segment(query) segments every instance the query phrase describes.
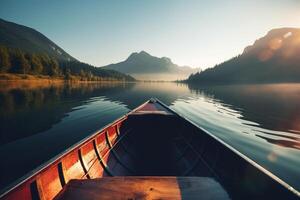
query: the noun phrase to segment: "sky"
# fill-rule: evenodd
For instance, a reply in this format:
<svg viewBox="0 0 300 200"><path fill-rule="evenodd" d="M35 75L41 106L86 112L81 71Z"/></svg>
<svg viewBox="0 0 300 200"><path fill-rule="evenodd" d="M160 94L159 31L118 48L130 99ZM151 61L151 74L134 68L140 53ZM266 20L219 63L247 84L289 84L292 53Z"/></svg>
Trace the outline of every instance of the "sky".
<svg viewBox="0 0 300 200"><path fill-rule="evenodd" d="M252 44L257 39L264 36L270 29L284 27L300 27L300 0L213 0L207 1L199 0L85 0L0 0L0 18L34 28L45 35L74 57L82 61L97 66L101 66L125 60L132 52L146 51L152 55L160 57L170 57L175 64L206 68L211 67L241 53L245 47Z"/></svg>

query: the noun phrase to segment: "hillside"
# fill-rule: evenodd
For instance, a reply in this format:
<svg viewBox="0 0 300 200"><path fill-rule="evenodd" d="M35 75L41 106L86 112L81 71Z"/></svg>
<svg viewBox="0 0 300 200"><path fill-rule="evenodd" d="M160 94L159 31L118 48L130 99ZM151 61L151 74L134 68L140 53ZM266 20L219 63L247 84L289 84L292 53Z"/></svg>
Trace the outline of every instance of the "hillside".
<svg viewBox="0 0 300 200"><path fill-rule="evenodd" d="M59 60L65 60L72 61L77 60L71 56L49 39L45 36L39 32L31 28L25 26L10 22L0 19L0 44L7 47L12 48L16 48L20 49L25 52L30 53L44 53Z"/></svg>
<svg viewBox="0 0 300 200"><path fill-rule="evenodd" d="M300 82L300 29L292 28L281 28L279 29L274 29L270 31L263 37L255 41L254 44L245 48L242 54L216 66L196 74L191 75L187 81L193 83L221 83L219 84L228 83L261 83L284 82Z"/></svg>
<svg viewBox="0 0 300 200"><path fill-rule="evenodd" d="M81 77L82 80L125 80L132 81L135 79L130 76L113 70L107 70L84 63L77 60L70 55L41 33L31 28L0 19L0 73L4 73L8 74L11 73L20 74L43 75L68 79L75 77Z"/></svg>
<svg viewBox="0 0 300 200"><path fill-rule="evenodd" d="M125 61L114 64L112 64L102 67L105 69L111 69L119 71L123 73L129 74L135 77L140 79L157 80L168 80L172 79L174 80L178 79L185 78L190 74L197 71L199 69L195 69L185 66L182 67L175 64L169 58L165 57L159 58L151 55L144 51L137 53L132 53Z"/></svg>

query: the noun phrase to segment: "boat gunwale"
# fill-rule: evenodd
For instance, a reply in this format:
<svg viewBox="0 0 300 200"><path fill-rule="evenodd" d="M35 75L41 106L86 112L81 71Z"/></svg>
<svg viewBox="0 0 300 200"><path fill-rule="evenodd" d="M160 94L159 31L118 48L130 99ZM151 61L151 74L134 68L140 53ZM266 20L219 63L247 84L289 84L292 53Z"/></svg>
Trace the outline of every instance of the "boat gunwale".
<svg viewBox="0 0 300 200"><path fill-rule="evenodd" d="M128 115L132 114L133 113L139 109L143 107L148 103L151 101L147 99L147 101L139 106L123 115L112 122L97 130L92 133L86 137L77 142L58 154L44 163L40 165L34 169L30 171L23 176L17 179L9 185L0 190L0 199L4 197L11 192L16 189L24 183L25 183L36 176L40 173L42 172L52 165L54 165L57 163L65 156L69 153L79 148L87 143L91 141L97 136L103 134L105 134L105 130L110 127L119 123L127 119Z"/></svg>

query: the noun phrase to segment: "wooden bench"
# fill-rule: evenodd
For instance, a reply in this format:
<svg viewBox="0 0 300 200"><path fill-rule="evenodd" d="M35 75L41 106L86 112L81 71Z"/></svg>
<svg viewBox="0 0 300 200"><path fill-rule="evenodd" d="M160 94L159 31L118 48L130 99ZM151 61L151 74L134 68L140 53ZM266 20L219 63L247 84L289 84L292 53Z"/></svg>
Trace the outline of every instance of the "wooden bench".
<svg viewBox="0 0 300 200"><path fill-rule="evenodd" d="M122 199L126 200L147 199L221 199L229 199L228 195L218 182L217 183L214 179L206 177L163 177L155 176L153 177L107 177L94 179L76 180L71 180L57 196L56 199L62 200L73 199L71 200L82 199L86 199L90 200L95 199L99 200L106 199Z"/></svg>

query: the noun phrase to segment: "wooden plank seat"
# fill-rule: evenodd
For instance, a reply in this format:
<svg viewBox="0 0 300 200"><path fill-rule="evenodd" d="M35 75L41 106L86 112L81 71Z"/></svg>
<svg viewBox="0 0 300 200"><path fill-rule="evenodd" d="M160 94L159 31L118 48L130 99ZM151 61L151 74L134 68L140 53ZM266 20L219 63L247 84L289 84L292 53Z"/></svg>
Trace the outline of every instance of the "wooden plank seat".
<svg viewBox="0 0 300 200"><path fill-rule="evenodd" d="M145 199L198 199L229 199L228 195L218 182L211 178L205 177L160 177L162 176L140 177L128 176L126 177L107 177L94 179L76 180L71 180L58 195L55 199L62 200L67 200L86 199L90 200L115 199L113 200L122 199L128 200Z"/></svg>

